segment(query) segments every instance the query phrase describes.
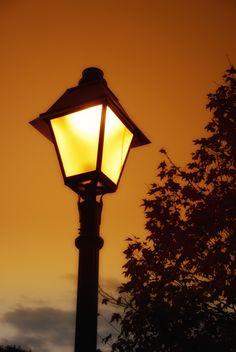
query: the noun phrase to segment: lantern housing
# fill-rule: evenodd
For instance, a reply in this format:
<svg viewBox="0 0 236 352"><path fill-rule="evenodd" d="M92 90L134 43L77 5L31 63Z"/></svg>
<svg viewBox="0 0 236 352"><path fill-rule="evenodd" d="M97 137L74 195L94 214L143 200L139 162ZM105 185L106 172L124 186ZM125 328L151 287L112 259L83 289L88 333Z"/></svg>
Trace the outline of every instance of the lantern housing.
<svg viewBox="0 0 236 352"><path fill-rule="evenodd" d="M108 87L101 70L97 68L91 67L83 71L82 78L77 86L69 89L44 113L34 120L30 122L33 126L54 143L64 179L65 184L78 194L82 196L88 193L90 189L95 189L96 194L103 194L116 191L130 148L140 146L150 142L131 120L115 96Z"/></svg>

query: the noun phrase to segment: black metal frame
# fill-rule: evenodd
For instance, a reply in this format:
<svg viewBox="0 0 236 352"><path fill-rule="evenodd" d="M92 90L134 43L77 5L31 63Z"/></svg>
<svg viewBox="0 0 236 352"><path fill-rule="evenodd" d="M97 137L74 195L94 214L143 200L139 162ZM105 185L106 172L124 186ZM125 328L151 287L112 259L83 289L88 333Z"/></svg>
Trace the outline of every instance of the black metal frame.
<svg viewBox="0 0 236 352"><path fill-rule="evenodd" d="M54 133L50 121L48 122L53 143L55 147L56 152L64 180L65 185L72 189L76 193L83 197L87 194L88 190L91 188L91 184L96 184L96 195L102 194L111 193L115 192L119 184L121 177L131 146L131 144L128 151L119 176L117 183L115 183L108 178L101 170L104 137L105 129L105 122L107 106L112 109L110 105L103 103L102 106L100 129L99 133L97 158L96 165L96 170L72 176L66 176L63 164ZM119 116L118 113L112 110L115 114ZM80 109L76 111L82 111ZM127 129L129 127L126 125Z"/></svg>

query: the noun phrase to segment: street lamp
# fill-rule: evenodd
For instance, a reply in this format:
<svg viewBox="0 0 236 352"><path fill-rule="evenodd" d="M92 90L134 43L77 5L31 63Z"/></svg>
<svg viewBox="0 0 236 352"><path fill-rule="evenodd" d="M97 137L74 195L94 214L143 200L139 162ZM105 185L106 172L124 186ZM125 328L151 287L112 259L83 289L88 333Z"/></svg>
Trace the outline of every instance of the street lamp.
<svg viewBox="0 0 236 352"><path fill-rule="evenodd" d="M98 278L99 250L103 245L103 241L99 234L102 206L102 202L97 200L98 196L116 191L130 148L140 146L150 142L128 116L116 97L108 87L101 70L93 66L84 70L78 86L69 89L44 113L30 123L54 144L64 179L64 183L80 196L78 204L80 219L80 236L76 239L75 243L80 252L79 259L79 268L77 302L75 348L75 352L96 352L97 328Z"/></svg>

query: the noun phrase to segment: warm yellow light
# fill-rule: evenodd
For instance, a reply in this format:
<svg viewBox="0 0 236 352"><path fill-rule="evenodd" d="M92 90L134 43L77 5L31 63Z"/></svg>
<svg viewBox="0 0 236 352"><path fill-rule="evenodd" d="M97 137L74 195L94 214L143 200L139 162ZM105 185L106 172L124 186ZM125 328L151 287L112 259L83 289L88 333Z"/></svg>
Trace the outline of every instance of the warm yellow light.
<svg viewBox="0 0 236 352"><path fill-rule="evenodd" d="M107 107L106 114L105 126L104 141L102 161L101 171L108 177L116 184L117 183L125 160L132 140L133 135L109 107Z"/></svg>
<svg viewBox="0 0 236 352"><path fill-rule="evenodd" d="M96 169L97 154L98 150L99 135L101 120L102 104L57 118L51 120L51 124L55 137L65 171L67 177L91 171Z"/></svg>

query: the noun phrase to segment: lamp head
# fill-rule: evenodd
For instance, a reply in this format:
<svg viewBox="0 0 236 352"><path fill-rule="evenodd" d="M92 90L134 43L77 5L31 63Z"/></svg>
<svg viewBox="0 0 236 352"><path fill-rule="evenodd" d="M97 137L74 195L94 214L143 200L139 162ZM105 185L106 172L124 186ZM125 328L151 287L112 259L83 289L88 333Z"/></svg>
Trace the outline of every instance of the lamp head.
<svg viewBox="0 0 236 352"><path fill-rule="evenodd" d="M68 89L48 110L30 123L53 143L56 149L65 184L81 196L85 196L91 189L95 190L96 194L103 194L116 191L130 148L140 146L150 142L133 122L125 111L112 91L108 88L107 83L103 76L103 71L98 68L90 67L84 70L78 86Z"/></svg>

